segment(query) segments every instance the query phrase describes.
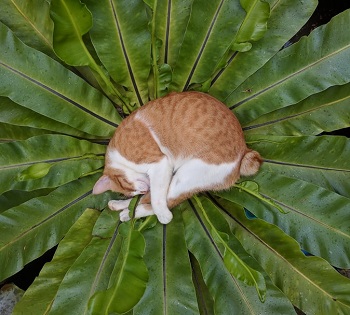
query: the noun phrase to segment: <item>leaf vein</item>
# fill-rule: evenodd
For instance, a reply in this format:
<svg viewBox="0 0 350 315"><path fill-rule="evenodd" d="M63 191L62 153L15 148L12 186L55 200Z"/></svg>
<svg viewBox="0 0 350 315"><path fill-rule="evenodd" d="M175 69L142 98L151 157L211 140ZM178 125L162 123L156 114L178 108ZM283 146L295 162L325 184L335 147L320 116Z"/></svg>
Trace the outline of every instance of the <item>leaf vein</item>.
<svg viewBox="0 0 350 315"><path fill-rule="evenodd" d="M118 34L120 40L121 46L125 60L133 87L134 87L134 91L136 95L140 105L144 105L139 91L133 71L131 65L125 45L122 32L121 30L116 8L112 0L110 0L110 4L113 14Z"/></svg>
<svg viewBox="0 0 350 315"><path fill-rule="evenodd" d="M16 242L23 237L34 230L38 227L49 221L54 218L58 215L63 212L70 207L92 194L92 190L90 190L67 204L50 215L41 221L35 224L25 231L14 238L2 248L2 249L11 245Z"/></svg>
<svg viewBox="0 0 350 315"><path fill-rule="evenodd" d="M70 160L73 159L77 159L83 157L85 154L84 155L67 157L61 158L50 159L42 160L38 160L30 162L15 164L5 166L1 167L0 165L0 171L8 169L16 168L33 165L39 163L53 163ZM97 156L103 156L106 154L102 153L98 153L100 154L94 154Z"/></svg>
<svg viewBox="0 0 350 315"><path fill-rule="evenodd" d="M220 257L223 262L224 258L215 242L210 233L206 227L203 221L191 200L188 200L189 203L191 207L202 227L216 251ZM249 301L239 285L237 279L230 273L231 278L236 286L237 289L240 293L242 298L245 302L251 314L255 314L249 303Z"/></svg>
<svg viewBox="0 0 350 315"><path fill-rule="evenodd" d="M318 285L304 274L298 269L288 260L284 257L276 250L267 243L251 230L247 228L237 219L230 214L225 208L220 205L219 204L220 209L224 212L243 229L260 243L262 244L277 257L283 261L288 266L297 274L303 278L309 283L315 287L320 291L322 292L331 299L333 299L333 298L328 292L324 290Z"/></svg>
<svg viewBox="0 0 350 315"><path fill-rule="evenodd" d="M303 67L299 70L288 75L284 78L276 82L271 85L252 95L242 100L237 103L230 106L229 105L230 110L238 107L249 101L254 98L259 96L282 84L287 81L317 65L349 48L350 44L349 44L340 49L338 49L335 51L331 53L304 67ZM233 92L232 92L225 98L227 99Z"/></svg>
<svg viewBox="0 0 350 315"><path fill-rule="evenodd" d="M205 48L210 36L213 28L217 19L224 2L224 0L221 0L221 1L215 13L208 30L205 37L198 54L191 70L188 78L185 85L184 90L187 90L189 86L190 82L200 60L203 54L203 52Z"/></svg>
<svg viewBox="0 0 350 315"><path fill-rule="evenodd" d="M284 121L298 117L307 114L314 112L326 107L331 106L344 101L348 99L350 99L350 94L349 96L339 99L335 101L326 103L317 107L308 109L309 110L302 111L298 113L291 115L279 118L274 120L268 121L264 123L243 127L243 131L248 130L250 130L270 125Z"/></svg>
<svg viewBox="0 0 350 315"><path fill-rule="evenodd" d="M335 228L330 225L326 224L323 222L307 214L302 212L297 209L282 202L265 194L260 192L261 195L268 199L273 200L273 202L296 213L301 216L307 218L307 219L316 223L326 228L327 229L332 231L349 239L350 239L350 235L347 234Z"/></svg>
<svg viewBox="0 0 350 315"><path fill-rule="evenodd" d="M114 127L116 127L119 125L101 116L86 108L82 105L78 103L64 95L44 84L30 77L24 73L8 65L1 62L0 61L0 65L4 67L10 71L14 73L36 85L40 87L58 97L66 101L72 105L73 105L86 113L104 122Z"/></svg>
<svg viewBox="0 0 350 315"><path fill-rule="evenodd" d="M268 163L282 165L286 165L295 167L306 168L322 170L329 171L343 172L350 173L350 170L348 169L344 169L329 167L320 166L306 165L289 162L277 161L272 160L268 159L264 159L264 163Z"/></svg>

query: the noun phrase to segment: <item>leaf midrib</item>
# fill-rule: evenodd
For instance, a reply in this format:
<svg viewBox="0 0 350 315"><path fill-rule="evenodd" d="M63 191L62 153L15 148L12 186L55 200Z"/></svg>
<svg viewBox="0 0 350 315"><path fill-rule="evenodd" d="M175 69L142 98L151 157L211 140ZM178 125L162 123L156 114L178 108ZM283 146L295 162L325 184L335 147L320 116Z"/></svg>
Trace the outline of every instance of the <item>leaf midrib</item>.
<svg viewBox="0 0 350 315"><path fill-rule="evenodd" d="M323 222L307 214L302 212L297 209L282 202L268 195L261 192L260 193L261 195L268 199L273 200L273 202L285 208L290 210L295 213L296 213L302 217L304 217L317 224L326 228L326 229L331 231L338 235L340 235L350 240L350 235L349 235L338 229L337 229L330 225L326 224Z"/></svg>
<svg viewBox="0 0 350 315"><path fill-rule="evenodd" d="M29 166L40 163L55 163L63 161L65 161L73 159L78 159L84 157L85 153L84 155L80 155L68 157L59 158L42 160L37 160L29 162L23 163L14 164L5 166L0 166L0 172L4 170ZM93 155L99 156L103 156L106 154L102 153L98 153L100 154L95 154Z"/></svg>
<svg viewBox="0 0 350 315"><path fill-rule="evenodd" d="M286 263L287 266L309 283L313 285L315 287L321 292L322 292L331 299L334 300L333 296L329 294L305 275L298 269L287 259L283 256L276 250L273 248L262 239L255 233L251 231L251 230L247 228L239 221L234 217L225 209L220 204L220 208L233 220L242 228L248 233L254 237L257 241L263 245L269 250L277 257ZM338 300L336 301L341 304L346 305Z"/></svg>
<svg viewBox="0 0 350 315"><path fill-rule="evenodd" d="M68 209L69 208L87 197L92 194L92 190L89 190L89 191L78 197L73 200L47 217L41 221L35 224L29 228L25 230L25 231L14 238L9 242L7 243L0 249L1 251L5 249L15 243L26 235L32 232L39 227L45 223L51 220L61 213Z"/></svg>
<svg viewBox="0 0 350 315"><path fill-rule="evenodd" d="M92 297L95 292L99 281L102 274L103 269L106 263L107 259L116 240L119 233L119 227L121 223L119 220L116 228L113 234L106 250L104 254L100 264L93 282L89 291L89 297ZM84 315L89 311L88 307L86 307L84 311Z"/></svg>
<svg viewBox="0 0 350 315"><path fill-rule="evenodd" d="M264 159L264 163L268 163L281 165L285 165L294 167L307 168L320 170L329 171L341 172L350 173L350 170L348 169L335 168L331 167L320 166L316 166L305 164L300 164L296 163L288 162L277 161L269 159Z"/></svg>
<svg viewBox="0 0 350 315"><path fill-rule="evenodd" d="M223 262L224 258L214 240L211 236L210 232L207 229L204 223L194 205L191 200L188 200L190 207L194 213L200 224L215 250ZM229 273L232 279L235 284L237 289L240 293L242 298L245 302L245 304L248 308L249 309L251 314L255 314L255 313L251 306L249 302L249 300L241 289L241 288L238 283L238 280Z"/></svg>
<svg viewBox="0 0 350 315"><path fill-rule="evenodd" d="M235 104L229 106L230 110L235 109L239 107L252 99L257 97L265 93L289 80L302 73L332 57L336 55L349 48L350 48L350 44L347 45L319 59L295 72L294 72L282 79L276 82L256 93L242 100ZM235 92L233 91L224 99L226 100Z"/></svg>
<svg viewBox="0 0 350 315"><path fill-rule="evenodd" d="M302 111L298 113L272 120L262 123L254 125L243 127L243 131L255 129L278 123L304 115L312 113L329 106L336 105L334 104L340 103L347 100L348 99L350 99L350 95L340 99L326 103L322 105Z"/></svg>
<svg viewBox="0 0 350 315"><path fill-rule="evenodd" d="M38 81L24 73L2 62L0 62L0 66L2 66L8 70L21 77L27 80L33 84L39 87L74 106L78 108L84 112L105 123L108 124L113 127L119 126L115 123L99 115L73 100L69 98L57 91L46 85L45 84ZM45 115L45 117L49 117L47 116Z"/></svg>
<svg viewBox="0 0 350 315"><path fill-rule="evenodd" d="M203 54L203 52L212 32L213 29L217 20L218 16L225 1L226 0L221 0L215 13L213 17L208 30L206 34L203 42L201 46L198 54L193 65L183 89L184 91L188 89L190 83L198 64Z"/></svg>
<svg viewBox="0 0 350 315"><path fill-rule="evenodd" d="M143 105L142 97L141 97L139 89L131 65L128 55L126 46L125 45L122 32L119 21L116 8L112 0L109 1L116 27L120 42L122 50L127 67L130 78L131 81L134 88L134 91L137 97L138 101L140 105Z"/></svg>
<svg viewBox="0 0 350 315"><path fill-rule="evenodd" d="M39 30L32 21L28 18L27 17L14 0L11 0L11 1L17 10L28 23L43 40L47 45L49 47L52 49L53 49L52 45L47 39Z"/></svg>

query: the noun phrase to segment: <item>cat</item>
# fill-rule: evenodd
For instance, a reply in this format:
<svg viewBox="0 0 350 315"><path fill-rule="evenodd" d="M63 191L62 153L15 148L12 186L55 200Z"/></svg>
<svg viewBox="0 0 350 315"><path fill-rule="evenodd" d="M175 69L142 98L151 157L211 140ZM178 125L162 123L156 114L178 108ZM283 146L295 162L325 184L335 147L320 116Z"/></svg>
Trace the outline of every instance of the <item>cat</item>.
<svg viewBox="0 0 350 315"><path fill-rule="evenodd" d="M93 189L93 194L99 194L109 190L119 192L130 198L136 195L143 194L139 204L134 212L136 218L155 214L162 225L170 222L173 216L170 209L199 192L210 190L214 191L228 189L239 179L240 175L247 176L255 174L259 170L262 160L259 153L247 148L239 121L225 105L213 97L204 93L191 91L189 92L173 92L164 97L151 101L128 116L117 128L107 148L103 175L96 183ZM126 200L111 200L108 205L111 210L121 210L120 221L130 220L128 207L131 199Z"/></svg>

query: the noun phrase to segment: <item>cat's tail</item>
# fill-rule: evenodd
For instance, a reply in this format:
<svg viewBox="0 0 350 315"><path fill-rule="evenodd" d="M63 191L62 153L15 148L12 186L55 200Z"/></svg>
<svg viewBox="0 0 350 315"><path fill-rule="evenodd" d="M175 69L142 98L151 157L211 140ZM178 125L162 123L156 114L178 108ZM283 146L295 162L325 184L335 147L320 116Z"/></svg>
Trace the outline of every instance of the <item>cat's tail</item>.
<svg viewBox="0 0 350 315"><path fill-rule="evenodd" d="M244 176L248 176L253 175L258 172L259 169L261 164L262 164L263 160L259 153L256 151L248 149L243 157L241 161L240 170L240 175Z"/></svg>

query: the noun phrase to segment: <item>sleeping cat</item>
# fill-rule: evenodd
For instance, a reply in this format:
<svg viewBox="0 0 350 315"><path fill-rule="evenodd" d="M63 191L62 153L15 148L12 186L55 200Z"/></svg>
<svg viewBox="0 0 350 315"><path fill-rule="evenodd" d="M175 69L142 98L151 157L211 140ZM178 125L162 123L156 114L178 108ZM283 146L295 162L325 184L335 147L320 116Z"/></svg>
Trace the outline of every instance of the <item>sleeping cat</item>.
<svg viewBox="0 0 350 315"><path fill-rule="evenodd" d="M262 160L258 152L248 149L246 145L241 127L237 119L229 109L219 101L209 95L198 92L184 92L180 93L172 93L164 97L150 102L134 112L122 122L116 131L107 148L104 175L96 182L92 193L97 194L110 190L118 192L130 197L140 194L144 195L136 209L135 216L137 218L155 214L161 223L166 224L172 220L172 214L169 210L184 200L201 191L228 189L239 179L240 175L247 176L255 174L259 170ZM121 221L130 220L128 208L131 199L126 200L110 200L109 207L113 210L121 210L120 217Z"/></svg>

